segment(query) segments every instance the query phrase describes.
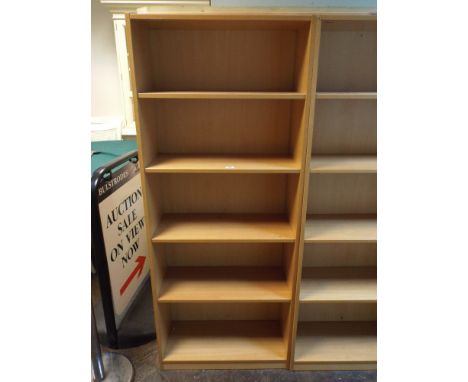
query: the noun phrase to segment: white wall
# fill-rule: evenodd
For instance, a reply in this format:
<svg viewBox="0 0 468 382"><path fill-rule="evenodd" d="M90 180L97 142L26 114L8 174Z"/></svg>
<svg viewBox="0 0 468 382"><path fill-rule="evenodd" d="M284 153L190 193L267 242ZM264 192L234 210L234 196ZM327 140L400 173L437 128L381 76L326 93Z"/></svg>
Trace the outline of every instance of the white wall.
<svg viewBox="0 0 468 382"><path fill-rule="evenodd" d="M91 68L92 92L91 99L92 103L91 112L93 118L96 117L123 118L123 111L120 98L120 89L115 42L113 27L112 16L108 9L103 6L98 0L91 0L92 4L91 26L92 30L91 45Z"/></svg>

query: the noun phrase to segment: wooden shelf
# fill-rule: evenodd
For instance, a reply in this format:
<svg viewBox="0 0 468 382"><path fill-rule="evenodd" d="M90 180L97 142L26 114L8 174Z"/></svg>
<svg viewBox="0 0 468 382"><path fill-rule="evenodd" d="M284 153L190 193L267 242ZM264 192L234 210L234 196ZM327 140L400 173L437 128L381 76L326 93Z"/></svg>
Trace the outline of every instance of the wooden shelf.
<svg viewBox="0 0 468 382"><path fill-rule="evenodd" d="M300 291L300 301L305 303L310 302L377 302L377 292L376 267L313 267L303 269L301 288Z"/></svg>
<svg viewBox="0 0 468 382"><path fill-rule="evenodd" d="M193 214L169 214L163 216L156 233L152 240L154 243L199 242L287 242L294 242L295 238L295 233L289 223L286 216L270 215L241 215L243 214L229 215Z"/></svg>
<svg viewBox="0 0 468 382"><path fill-rule="evenodd" d="M286 302L291 300L291 293L288 288L283 268L256 267L174 267L167 269L162 282L161 292L158 302L207 302L211 301L222 302L242 301L251 302Z"/></svg>
<svg viewBox="0 0 468 382"><path fill-rule="evenodd" d="M284 366L286 359L286 351L281 331L281 324L276 321L174 321L171 326L165 353L162 361L167 364L211 363L220 364L235 362L242 362L251 364L268 362L279 363L278 367Z"/></svg>
<svg viewBox="0 0 468 382"><path fill-rule="evenodd" d="M375 243L377 239L377 221L375 215L308 215L306 221L304 235L304 243L343 243L348 242L353 243Z"/></svg>
<svg viewBox="0 0 468 382"><path fill-rule="evenodd" d="M337 174L373 174L377 173L377 156L373 155L317 155L312 157L310 165L310 173Z"/></svg>
<svg viewBox="0 0 468 382"><path fill-rule="evenodd" d="M331 100L340 100L344 99L355 100L377 100L377 92L316 92L316 99Z"/></svg>
<svg viewBox="0 0 468 382"><path fill-rule="evenodd" d="M376 368L377 356L377 330L375 322L300 322L298 326L298 330L296 342L295 361L295 368L324 370L336 369L347 370Z"/></svg>
<svg viewBox="0 0 468 382"><path fill-rule="evenodd" d="M294 161L294 158L244 155L240 156L224 155L159 155L153 163L144 170L148 173L299 173L301 168L301 164Z"/></svg>
<svg viewBox="0 0 468 382"><path fill-rule="evenodd" d="M273 92L231 91L226 92L220 91L164 91L160 92L141 92L137 94L140 99L263 99L304 100L306 97L306 93L298 92Z"/></svg>

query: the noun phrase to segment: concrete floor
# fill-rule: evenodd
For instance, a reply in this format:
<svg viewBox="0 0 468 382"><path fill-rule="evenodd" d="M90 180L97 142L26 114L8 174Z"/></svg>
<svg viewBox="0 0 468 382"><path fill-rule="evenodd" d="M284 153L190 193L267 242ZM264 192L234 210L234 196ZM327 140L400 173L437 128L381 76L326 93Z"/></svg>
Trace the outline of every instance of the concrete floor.
<svg viewBox="0 0 468 382"><path fill-rule="evenodd" d="M139 347L117 350L130 358L135 368L135 382L158 382L162 381L167 382L340 382L375 382L377 379L377 371L338 371L334 372L324 371L309 371L267 370L228 370L160 371L156 366L156 361L157 351L155 342L153 341Z"/></svg>

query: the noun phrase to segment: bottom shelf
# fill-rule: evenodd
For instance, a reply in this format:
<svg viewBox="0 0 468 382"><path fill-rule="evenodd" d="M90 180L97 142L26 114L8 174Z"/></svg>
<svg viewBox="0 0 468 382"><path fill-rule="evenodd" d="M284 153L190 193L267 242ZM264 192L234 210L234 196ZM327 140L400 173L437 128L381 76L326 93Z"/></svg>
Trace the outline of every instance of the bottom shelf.
<svg viewBox="0 0 468 382"><path fill-rule="evenodd" d="M173 369L192 368L196 369L205 368L217 369L224 368L286 368L286 350L282 335L281 325L279 321L172 321L163 363L164 369Z"/></svg>
<svg viewBox="0 0 468 382"><path fill-rule="evenodd" d="M298 327L294 363L294 369L301 370L356 370L375 369L377 364L377 331L376 322L300 322Z"/></svg>

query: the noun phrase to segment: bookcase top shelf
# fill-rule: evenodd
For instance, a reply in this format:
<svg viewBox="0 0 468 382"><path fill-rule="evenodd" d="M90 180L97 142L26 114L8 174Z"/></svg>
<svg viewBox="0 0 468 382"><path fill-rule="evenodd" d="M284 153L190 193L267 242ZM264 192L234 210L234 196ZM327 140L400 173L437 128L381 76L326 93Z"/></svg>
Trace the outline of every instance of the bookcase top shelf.
<svg viewBox="0 0 468 382"><path fill-rule="evenodd" d="M286 216L276 215L253 215L241 214L223 215L201 214L168 214L163 216L156 233L152 240L154 243L189 242L195 243L199 242L222 242L226 243L233 242L294 242L295 238L295 233Z"/></svg>
<svg viewBox="0 0 468 382"><path fill-rule="evenodd" d="M141 19L145 20L198 19L203 19L207 20L223 18L227 20L232 19L238 19L242 20L255 18L278 19L286 19L290 18L299 19L306 19L313 16L317 16L324 20L346 20L377 19L377 9L374 7L333 8L327 7L296 7L252 8L230 7L227 9L224 7L203 7L177 6L163 7L159 6L155 7L148 6L139 8L136 13L129 13L130 19L135 20Z"/></svg>
<svg viewBox="0 0 468 382"><path fill-rule="evenodd" d="M376 267L308 267L303 270L303 278L300 293L300 301L304 303L313 302L377 302L377 292Z"/></svg>
<svg viewBox="0 0 468 382"><path fill-rule="evenodd" d="M299 173L301 168L301 164L296 162L293 158L275 156L239 155L159 155L153 163L144 170L148 173Z"/></svg>
<svg viewBox="0 0 468 382"><path fill-rule="evenodd" d="M346 99L353 100L377 100L377 92L316 92L316 98L320 100Z"/></svg>
<svg viewBox="0 0 468 382"><path fill-rule="evenodd" d="M239 301L250 302L285 302L290 301L291 293L288 288L283 270L278 267L171 267L167 269L162 285L161 293L158 299L159 302L227 302Z"/></svg>
<svg viewBox="0 0 468 382"><path fill-rule="evenodd" d="M342 243L346 242L355 243L375 243L377 239L377 221L375 216L371 215L308 215L304 229L304 243Z"/></svg>
<svg viewBox="0 0 468 382"><path fill-rule="evenodd" d="M163 91L159 92L141 92L137 94L140 99L285 99L283 100L305 99L306 95L305 93L297 92L258 92L226 91Z"/></svg>
<svg viewBox="0 0 468 382"><path fill-rule="evenodd" d="M377 172L377 156L373 155L316 155L312 157L310 168L310 173L348 173L365 174L363 173L374 174Z"/></svg>

